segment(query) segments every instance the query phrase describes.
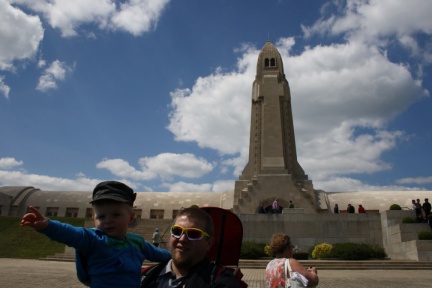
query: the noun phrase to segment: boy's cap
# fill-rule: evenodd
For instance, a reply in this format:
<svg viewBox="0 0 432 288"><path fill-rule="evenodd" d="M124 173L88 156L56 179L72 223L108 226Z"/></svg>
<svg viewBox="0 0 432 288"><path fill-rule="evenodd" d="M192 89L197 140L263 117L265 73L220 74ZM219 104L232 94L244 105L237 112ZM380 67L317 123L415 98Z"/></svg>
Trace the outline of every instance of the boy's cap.
<svg viewBox="0 0 432 288"><path fill-rule="evenodd" d="M89 203L92 204L97 201L102 200L111 200L120 202L133 204L136 198L136 193L134 193L133 189L126 185L120 182L114 181L105 181L100 183L94 187L92 201Z"/></svg>

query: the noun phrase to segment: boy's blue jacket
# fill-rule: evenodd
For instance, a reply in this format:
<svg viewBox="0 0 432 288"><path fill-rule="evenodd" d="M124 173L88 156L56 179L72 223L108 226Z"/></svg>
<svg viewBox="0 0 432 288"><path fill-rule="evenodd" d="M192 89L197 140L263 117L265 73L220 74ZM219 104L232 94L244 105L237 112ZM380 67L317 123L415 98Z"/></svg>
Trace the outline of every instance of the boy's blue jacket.
<svg viewBox="0 0 432 288"><path fill-rule="evenodd" d="M89 228L77 227L64 223L50 219L49 224L47 228L38 232L44 234L52 240L65 244L76 249L76 264L78 277L81 282L93 288L100 287L135 287L140 287L141 271L142 264L145 259L156 262L168 261L172 257L168 251L154 246L146 241L143 237L137 234L127 233L126 239L116 239L108 237L102 230L95 228Z"/></svg>

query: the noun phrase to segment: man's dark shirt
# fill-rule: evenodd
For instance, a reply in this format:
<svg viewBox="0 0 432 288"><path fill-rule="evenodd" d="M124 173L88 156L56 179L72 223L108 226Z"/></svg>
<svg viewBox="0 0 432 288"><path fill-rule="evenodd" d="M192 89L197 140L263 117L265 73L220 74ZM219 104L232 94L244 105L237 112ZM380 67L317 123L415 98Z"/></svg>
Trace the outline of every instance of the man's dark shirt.
<svg viewBox="0 0 432 288"><path fill-rule="evenodd" d="M224 287L233 288L239 288L241 287L239 282L229 269L225 270L214 280L213 286L210 284L212 271L215 266L206 259L205 259L189 270L192 271L180 281L183 286L181 287L189 287L220 288ZM160 282L165 282L164 287L176 287L174 286L168 286L167 278L176 278L171 275L167 274L168 273L172 274L171 269L165 269L168 262L164 262L153 266L142 274L141 288L157 288ZM171 285L176 284L171 282Z"/></svg>
<svg viewBox="0 0 432 288"><path fill-rule="evenodd" d="M429 215L431 211L431 204L428 202L423 203L423 206L422 206L426 213L426 215Z"/></svg>

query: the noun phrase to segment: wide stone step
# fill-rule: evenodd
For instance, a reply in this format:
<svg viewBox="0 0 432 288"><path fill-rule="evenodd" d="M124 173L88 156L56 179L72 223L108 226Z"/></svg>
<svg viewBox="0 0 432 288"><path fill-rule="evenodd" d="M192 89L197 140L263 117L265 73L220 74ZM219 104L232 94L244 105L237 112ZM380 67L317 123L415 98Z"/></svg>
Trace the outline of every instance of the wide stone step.
<svg viewBox="0 0 432 288"><path fill-rule="evenodd" d="M322 270L388 270L397 269L401 270L405 269L410 270L432 270L432 262L403 261L395 260L379 260L357 261L331 260L300 260L299 262L306 267L312 266ZM241 259L239 262L239 267L245 269L264 269L270 260L251 260Z"/></svg>
<svg viewBox="0 0 432 288"><path fill-rule="evenodd" d="M299 262L306 267L313 266L320 270L432 270L432 262L403 261L395 260L380 260L358 261L330 260L300 260ZM255 260L239 259L239 267L242 269L265 269L270 260ZM65 254L58 253L58 254L44 258L41 260L56 261L64 261L71 262L75 261L74 255L69 253L63 253ZM146 261L142 264L145 266L152 265L157 263Z"/></svg>

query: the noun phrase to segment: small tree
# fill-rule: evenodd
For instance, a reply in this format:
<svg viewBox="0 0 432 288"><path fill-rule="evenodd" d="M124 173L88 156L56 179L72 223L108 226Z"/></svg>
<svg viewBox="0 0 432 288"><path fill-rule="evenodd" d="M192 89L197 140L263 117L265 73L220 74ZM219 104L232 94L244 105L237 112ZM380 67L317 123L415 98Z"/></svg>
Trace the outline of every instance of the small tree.
<svg viewBox="0 0 432 288"><path fill-rule="evenodd" d="M402 210L401 206L397 204L393 204L390 206L390 210Z"/></svg>

